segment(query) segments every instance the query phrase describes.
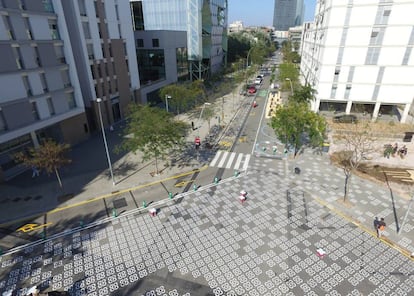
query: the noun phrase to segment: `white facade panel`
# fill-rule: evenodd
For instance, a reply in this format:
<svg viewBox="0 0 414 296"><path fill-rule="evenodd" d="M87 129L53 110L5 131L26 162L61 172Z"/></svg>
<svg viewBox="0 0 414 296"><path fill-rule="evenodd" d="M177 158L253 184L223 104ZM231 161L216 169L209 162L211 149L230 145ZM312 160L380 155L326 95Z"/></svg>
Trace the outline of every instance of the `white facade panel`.
<svg viewBox="0 0 414 296"><path fill-rule="evenodd" d="M49 108L47 103L46 98L41 98L36 100L36 104L39 117L41 120L46 119L50 117L50 113Z"/></svg>
<svg viewBox="0 0 414 296"><path fill-rule="evenodd" d="M409 40L412 28L414 25L414 20L412 26L402 26L388 27L385 32L384 37L382 44L396 47L394 46L406 46Z"/></svg>
<svg viewBox="0 0 414 296"><path fill-rule="evenodd" d="M343 29L344 28L337 28L329 28L324 35L325 35L324 43L326 47L332 46L336 46L340 45Z"/></svg>
<svg viewBox="0 0 414 296"><path fill-rule="evenodd" d="M376 82L379 70L379 67L375 66L358 66L360 67L356 67L354 72L353 79L354 82L364 84L375 84Z"/></svg>
<svg viewBox="0 0 414 296"><path fill-rule="evenodd" d="M0 17L0 40L9 40L9 38L8 34L6 30L6 27L4 23L4 18L2 17Z"/></svg>
<svg viewBox="0 0 414 296"><path fill-rule="evenodd" d="M51 33L49 27L48 20L47 18L43 16L33 15L34 16L30 16L29 20L31 28L33 39L40 40L51 40Z"/></svg>
<svg viewBox="0 0 414 296"><path fill-rule="evenodd" d="M402 56L403 58L405 52L405 48L401 47L383 47L382 46L380 55L378 61L378 65L393 66L398 66L402 65Z"/></svg>
<svg viewBox="0 0 414 296"><path fill-rule="evenodd" d="M389 83L398 85L402 85L406 84L413 85L414 83L413 74L414 70L413 67L387 67L386 71L384 71L383 83Z"/></svg>
<svg viewBox="0 0 414 296"><path fill-rule="evenodd" d="M355 28L350 28L348 29L347 38L345 44L345 46L361 46L366 47L369 45L371 33L372 33L372 27L359 27Z"/></svg>
<svg viewBox="0 0 414 296"><path fill-rule="evenodd" d="M1 90L0 103L2 103L15 100L16 99L24 98L27 96L26 89L23 83L23 81L20 74L19 73L13 74L9 73L5 75L0 75L0 88ZM14 87L9 87L12 86Z"/></svg>
<svg viewBox="0 0 414 296"><path fill-rule="evenodd" d="M337 28L342 28L345 22L346 13L347 9L346 6L341 6L343 7L337 7L333 9L332 10L329 16L329 27L332 28L339 27Z"/></svg>
<svg viewBox="0 0 414 296"><path fill-rule="evenodd" d="M389 18L389 23L391 24L406 25L413 26L413 22L414 2L409 0L393 0L394 3L392 7L392 11Z"/></svg>
<svg viewBox="0 0 414 296"><path fill-rule="evenodd" d="M324 49L324 53L322 57L321 55L321 63L327 65L335 65L337 60L338 52L338 47L328 47Z"/></svg>
<svg viewBox="0 0 414 296"><path fill-rule="evenodd" d="M367 26L371 26L374 24L376 16L377 11L376 7L378 3L378 0L376 1L376 5L372 6L371 5L367 5L368 1L364 0L363 3L361 3L363 1L359 1L360 3L356 3L356 4L352 9L352 12L350 17L350 21L349 21L353 28L354 27ZM363 5L359 6L357 4L362 4ZM337 2L337 0L334 1Z"/></svg>
<svg viewBox="0 0 414 296"><path fill-rule="evenodd" d="M318 99L319 98L329 99L331 92L332 84L330 83L324 83L320 82L318 86L316 90L317 90Z"/></svg>
<svg viewBox="0 0 414 296"><path fill-rule="evenodd" d="M396 86L390 85L382 85L378 99L378 101L383 102L398 104L402 104L405 103L410 104L413 100L414 86L410 85L401 86L401 85Z"/></svg>
<svg viewBox="0 0 414 296"><path fill-rule="evenodd" d="M367 51L367 47L346 47L343 54L342 64L351 65L364 65L365 63Z"/></svg>
<svg viewBox="0 0 414 296"><path fill-rule="evenodd" d="M368 102L372 101L372 98L374 90L374 85L372 84L353 84L352 87L349 92L349 100L357 102ZM346 85L342 88L344 93L345 94L346 89ZM341 100L344 100L344 97L342 97Z"/></svg>

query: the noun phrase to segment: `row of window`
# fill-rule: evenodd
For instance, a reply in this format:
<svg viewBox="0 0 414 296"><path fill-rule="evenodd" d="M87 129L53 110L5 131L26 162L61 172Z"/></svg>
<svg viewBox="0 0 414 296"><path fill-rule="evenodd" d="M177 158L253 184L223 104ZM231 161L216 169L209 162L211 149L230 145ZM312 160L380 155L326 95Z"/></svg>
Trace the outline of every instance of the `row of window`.
<svg viewBox="0 0 414 296"><path fill-rule="evenodd" d="M136 39L136 46L137 48L141 48L145 47L144 44L144 39ZM152 39L152 47L156 48L160 46L159 43L159 39Z"/></svg>
<svg viewBox="0 0 414 296"><path fill-rule="evenodd" d="M3 15L3 17L4 23L6 28L5 28L10 40L19 40L23 39L23 36L16 36L10 16L6 15ZM52 40L58 40L61 38L60 37L56 20L48 19L50 35ZM23 17L23 20L25 27L26 36L28 40L34 40L32 31L33 32L30 21L28 17Z"/></svg>
<svg viewBox="0 0 414 296"><path fill-rule="evenodd" d="M34 67L28 67L26 66L19 46L14 45L12 48L17 67L17 69L21 70L24 69L31 69ZM57 60L59 64L66 64L66 59L63 51L63 47L61 46L54 46L56 56L56 62ZM35 45L36 46L32 46L33 50L33 55L35 63L38 67L42 67L42 63L41 58L38 47ZM25 56L26 59L29 59L29 56ZM49 57L52 58L54 57Z"/></svg>

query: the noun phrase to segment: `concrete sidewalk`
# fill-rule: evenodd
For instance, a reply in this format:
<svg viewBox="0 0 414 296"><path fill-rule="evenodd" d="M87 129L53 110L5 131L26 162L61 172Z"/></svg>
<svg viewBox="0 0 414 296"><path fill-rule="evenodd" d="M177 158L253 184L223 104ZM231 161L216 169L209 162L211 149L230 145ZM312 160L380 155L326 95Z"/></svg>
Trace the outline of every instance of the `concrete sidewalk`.
<svg viewBox="0 0 414 296"><path fill-rule="evenodd" d="M35 216L60 207L94 198L100 196L162 179L201 167L206 164L191 156L194 146L194 140L197 135L203 140L209 133L208 123L204 120L198 120L201 108L195 112L177 115L177 118L190 124L192 120L198 128L190 131L187 137L188 155L187 159L178 160L173 167L168 165L169 161L159 163L159 169L163 172L158 175L154 175L155 168L154 161L142 162L141 153L114 154L114 148L122 141L122 125L115 125L114 131L105 130L113 169L114 178L116 185L113 187L110 175L101 132L96 133L87 141L72 148L70 155L72 163L60 170L63 188L60 188L55 175L47 176L44 172L38 177L33 178L30 170L4 184L0 184L1 199L0 216L0 224ZM234 111L245 101L251 99L237 94L233 97L232 93L219 98L213 104L216 108L217 116L211 120L210 125L219 124L224 125L230 122L235 113ZM0 236L1 230L6 225L0 225ZM224 113L224 120L220 117Z"/></svg>

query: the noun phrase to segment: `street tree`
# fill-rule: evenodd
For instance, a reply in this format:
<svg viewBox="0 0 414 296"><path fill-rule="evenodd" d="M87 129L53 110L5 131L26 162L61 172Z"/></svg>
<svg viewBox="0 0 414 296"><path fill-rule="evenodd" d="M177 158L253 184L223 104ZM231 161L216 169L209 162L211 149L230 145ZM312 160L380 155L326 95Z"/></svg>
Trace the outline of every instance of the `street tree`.
<svg viewBox="0 0 414 296"><path fill-rule="evenodd" d="M207 121L208 125L209 132L211 129L211 119L215 116L216 112L214 105L210 105L212 104L208 105L205 105L204 108L202 115L202 119Z"/></svg>
<svg viewBox="0 0 414 296"><path fill-rule="evenodd" d="M180 110L186 106L189 95L188 89L185 85L181 84L171 84L161 88L159 92L160 97L164 100L168 97L168 105L169 105L171 109L175 109L176 113L180 115Z"/></svg>
<svg viewBox="0 0 414 296"><path fill-rule="evenodd" d="M289 78L295 89L299 82L299 71L297 67L294 64L290 63L284 63L279 65L279 73L278 75L279 79L282 83L283 89L290 89L290 83L285 79Z"/></svg>
<svg viewBox="0 0 414 296"><path fill-rule="evenodd" d="M309 103L314 100L314 95L316 94L316 90L312 88L310 84L308 84L304 86L296 86L293 93L294 94L289 97L289 100L299 103Z"/></svg>
<svg viewBox="0 0 414 296"><path fill-rule="evenodd" d="M312 146L321 146L325 137L327 125L324 118L310 110L306 103L302 103L291 102L276 109L275 115L272 118L270 124L279 140L286 145L286 148L293 147L294 151L294 158L297 154L302 147L307 136Z"/></svg>
<svg viewBox="0 0 414 296"><path fill-rule="evenodd" d="M331 161L341 167L345 176L344 194L343 201L346 202L349 194L349 190L352 176L356 172L363 161L367 159L368 155L375 151L375 147L374 149L375 138L369 124L365 122L350 124L342 124L340 129L342 132L337 135L338 141L338 146L342 148L331 155Z"/></svg>
<svg viewBox="0 0 414 296"><path fill-rule="evenodd" d="M67 144L60 144L51 139L45 139L39 146L38 148L31 147L25 152L21 152L14 155L16 161L23 163L25 166L41 170L45 170L48 174L55 173L57 180L61 189L63 187L59 172L59 170L61 167L71 163L71 159L67 158L66 155L68 153L70 146Z"/></svg>
<svg viewBox="0 0 414 296"><path fill-rule="evenodd" d="M185 136L188 131L189 125L181 121L175 120L173 116L162 109L155 107L131 104L128 108L127 124L123 132L124 136L122 143L116 147L116 152L125 151L130 151L134 153L140 151L143 155L142 160L145 161L153 159L155 160L156 173L159 174L158 161L163 160L174 151L178 151L184 148Z"/></svg>

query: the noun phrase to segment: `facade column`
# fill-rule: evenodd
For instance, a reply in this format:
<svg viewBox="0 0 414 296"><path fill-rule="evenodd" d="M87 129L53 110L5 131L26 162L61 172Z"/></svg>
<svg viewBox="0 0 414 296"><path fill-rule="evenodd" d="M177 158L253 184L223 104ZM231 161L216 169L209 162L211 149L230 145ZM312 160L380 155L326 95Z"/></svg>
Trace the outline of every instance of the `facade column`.
<svg viewBox="0 0 414 296"><path fill-rule="evenodd" d="M315 112L315 113L319 113L320 103L320 99L315 98L315 100L311 101L311 110Z"/></svg>
<svg viewBox="0 0 414 296"><path fill-rule="evenodd" d="M401 118L400 123L406 123L408 116L410 108L411 108L411 104L406 104L404 108L403 113Z"/></svg>
<svg viewBox="0 0 414 296"><path fill-rule="evenodd" d="M35 131L31 131L33 132L30 132L30 134L34 147L34 148L38 148L40 145Z"/></svg>
<svg viewBox="0 0 414 296"><path fill-rule="evenodd" d="M346 107L345 113L348 114L350 114L352 106L352 101L348 101Z"/></svg>
<svg viewBox="0 0 414 296"><path fill-rule="evenodd" d="M375 105L374 110L372 116L372 121L375 121L377 119L379 112L381 104L380 102L376 102Z"/></svg>

